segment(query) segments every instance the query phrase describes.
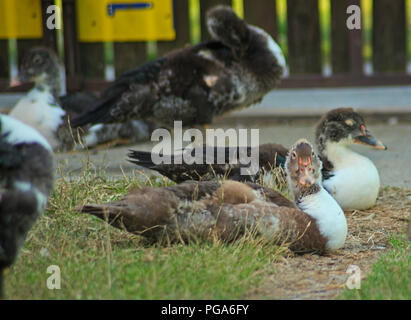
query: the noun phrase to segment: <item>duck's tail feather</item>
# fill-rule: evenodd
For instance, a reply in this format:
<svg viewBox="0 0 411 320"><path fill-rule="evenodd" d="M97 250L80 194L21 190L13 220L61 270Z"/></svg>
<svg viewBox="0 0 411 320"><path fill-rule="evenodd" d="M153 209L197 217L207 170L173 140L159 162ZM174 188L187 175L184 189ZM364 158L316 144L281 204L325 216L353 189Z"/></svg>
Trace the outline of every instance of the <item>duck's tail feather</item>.
<svg viewBox="0 0 411 320"><path fill-rule="evenodd" d="M152 159L152 154L151 152L143 151L131 150L128 154L129 159L126 160L130 162L136 164L145 168L152 169L156 166Z"/></svg>
<svg viewBox="0 0 411 320"><path fill-rule="evenodd" d="M246 22L238 17L231 7L225 6L218 6L209 10L207 14L207 26L210 33L214 39L223 42L227 46L233 49L236 54L239 58L249 45L250 37L249 30Z"/></svg>
<svg viewBox="0 0 411 320"><path fill-rule="evenodd" d="M111 123L115 122L110 113L110 111L116 98L115 97L112 97L100 100L99 100L88 110L82 114L75 118L71 120L71 127L75 128L87 125L88 124Z"/></svg>

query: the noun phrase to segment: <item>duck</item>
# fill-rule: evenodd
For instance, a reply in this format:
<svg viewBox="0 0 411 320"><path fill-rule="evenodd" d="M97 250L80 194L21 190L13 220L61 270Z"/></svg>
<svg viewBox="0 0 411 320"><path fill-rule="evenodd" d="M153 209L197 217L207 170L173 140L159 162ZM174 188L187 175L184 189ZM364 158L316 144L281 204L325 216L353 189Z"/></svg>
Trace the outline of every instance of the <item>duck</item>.
<svg viewBox="0 0 411 320"><path fill-rule="evenodd" d="M352 108L337 108L329 111L320 119L316 126L315 134L318 153L323 163L322 175L324 188L333 196L344 210L358 210L367 209L375 205L380 186L380 181L377 168L370 159L350 149L349 145L360 144L379 150L386 150L387 148L383 143L374 137L366 127L363 117ZM202 148L203 152L190 148L188 152L199 154L204 156L196 163L189 164L185 163L179 164L174 162L174 155L171 155L168 164L154 162L152 157L159 159L159 155L144 151L132 150L128 153L128 161L142 167L156 171L174 181L178 183L187 180L203 180L218 179L222 177L240 181L264 182L268 186L273 186L284 180L276 176L283 175L281 171L272 173L271 168L284 167L285 160L288 150L280 144L270 143L260 145L258 149L254 154L258 155L259 168L256 173L240 174L240 169L248 165L239 163L238 158L239 152L234 153L237 157L234 162L229 156L230 147L214 147L214 158L207 163L200 160L204 158L208 149L213 147L204 145ZM216 157L218 148L222 148L225 155L225 163L221 164L217 163ZM246 149L249 157L250 148Z"/></svg>
<svg viewBox="0 0 411 320"><path fill-rule="evenodd" d="M4 298L4 271L12 265L16 260L20 249L23 245L27 234L40 215L44 212L54 181L54 155L50 144L37 130L8 115L0 114L0 236L0 298Z"/></svg>
<svg viewBox="0 0 411 320"><path fill-rule="evenodd" d="M349 148L352 144L357 144L364 145L379 150L387 150L387 146L379 140L374 137L367 128L364 120L362 116L351 108L337 108L326 113L320 120L316 128L315 137L319 155L323 163L324 187L336 200L344 210L364 210L374 206L378 197L380 186L380 179L378 171L374 163L368 158Z"/></svg>
<svg viewBox="0 0 411 320"><path fill-rule="evenodd" d="M268 143L253 147L223 147L203 145L192 148L186 148L182 156L182 160L185 152L196 159L191 163L187 163L183 160L181 164L176 162L176 155L170 155L167 163L157 163L153 158L165 159L158 154L154 154L146 151L132 150L128 153L128 161L142 167L156 171L177 183L180 183L187 180L200 180L227 179L244 182L252 182L261 183L262 180L268 185L272 185L272 181L276 180L271 169L280 167L284 169L285 159L289 150L282 145L274 143ZM245 173L240 171L250 166L249 162L241 161L242 154L245 154L248 158L254 154L258 154L258 170L255 172L251 170L245 170ZM220 163L217 158L220 154L224 155L224 162Z"/></svg>
<svg viewBox="0 0 411 320"><path fill-rule="evenodd" d="M62 76L62 66L53 50L44 47L35 47L28 51L24 56L20 67L18 76L12 81L11 86L16 86L29 81L34 81L35 85L27 94L23 96L11 110L9 115L37 129L49 142L55 151L69 151L75 147L77 140L77 132L71 129L69 120L83 112L97 99L93 94L80 92L70 95L60 95L63 91ZM113 124L109 125L97 124L93 126L84 126L79 132L84 136L82 142L90 147L117 139L128 139L131 143L149 139L149 128L147 124L141 121L129 121L123 124Z"/></svg>
<svg viewBox="0 0 411 320"><path fill-rule="evenodd" d="M215 116L240 108L247 107L260 101L266 94L277 86L286 68L285 58L279 46L269 34L260 28L248 24L237 16L229 6L217 6L207 12L207 27L212 39L193 46L175 50L156 60L124 73L102 92L101 97L95 105L82 115L72 121L74 127L87 124L104 123L120 123L129 119L150 120L166 128L173 128L174 121L182 121L183 127L207 126Z"/></svg>
<svg viewBox="0 0 411 320"><path fill-rule="evenodd" d="M287 173L289 187L292 192L294 202L289 200L276 191L251 182L244 183L232 180L218 181L187 181L180 184L166 187L145 187L141 189L134 188L122 199L105 204L88 204L78 207L79 212L93 215L107 222L114 227L122 229L134 234L138 234L152 241L183 242L218 239L229 242L236 240L248 230L254 235L260 235L267 241L277 244L289 241L291 250L298 252L322 252L336 250L343 247L347 233L347 224L344 213L336 201L322 186L321 173L322 162L314 151L312 145L305 139L300 139L291 148L287 156L285 167Z"/></svg>

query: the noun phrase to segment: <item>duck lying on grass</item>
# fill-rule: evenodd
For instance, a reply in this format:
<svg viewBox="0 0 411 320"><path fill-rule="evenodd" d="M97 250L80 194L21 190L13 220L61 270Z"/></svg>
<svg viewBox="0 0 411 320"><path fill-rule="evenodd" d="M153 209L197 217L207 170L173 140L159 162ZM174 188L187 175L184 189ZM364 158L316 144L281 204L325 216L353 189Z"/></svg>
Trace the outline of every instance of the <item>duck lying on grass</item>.
<svg viewBox="0 0 411 320"><path fill-rule="evenodd" d="M287 157L285 166L288 176L288 183L294 197L295 203L290 201L274 190L249 182L245 183L229 180L221 182L207 181L188 181L176 186L160 188L146 187L142 189L134 189L121 200L106 204L85 205L79 208L79 211L94 215L106 221L111 225L141 235L154 241L183 241L218 238L225 241L232 241L249 231L277 244L289 242L291 249L300 252L334 250L340 248L344 245L347 232L347 223L342 210L328 192L323 189L321 181L321 160L316 156L310 143L302 138L294 144Z"/></svg>
<svg viewBox="0 0 411 320"><path fill-rule="evenodd" d="M316 146L323 164L322 174L324 187L337 201L344 210L353 209L366 209L375 205L380 186L379 172L371 160L350 149L349 145L360 144L386 151L386 146L371 135L367 129L363 118L351 108L337 108L326 113L321 119L316 127ZM198 153L201 157L197 163L187 164L175 164L173 155L170 164L154 164L151 152L131 150L129 154L130 161L140 166L154 170L174 181L179 183L186 180L211 180L219 176L240 181L266 181L275 181L271 175L271 169L280 166L284 166L287 149L281 145L272 143L259 145L259 169L256 174L248 175L240 175L240 169L249 165L239 163L231 164L230 148L215 147L212 153L213 157L209 163L205 162L209 146L202 147ZM217 164L218 149L224 149L226 164ZM239 160L239 152L235 149L234 159ZM251 155L250 148L247 148L247 156ZM195 149L191 149L192 154L197 154Z"/></svg>
<svg viewBox="0 0 411 320"><path fill-rule="evenodd" d="M128 161L148 169L154 170L167 177L173 181L179 183L189 180L203 181L216 180L222 178L244 182L248 181L253 182L258 182L275 167L284 167L284 165L288 149L279 144L271 143L263 144L258 147L258 171L254 174L241 174L241 168L247 168L250 164L243 164L240 160L240 156L242 151L240 147L212 147L205 145L199 147L195 147L189 150L190 155L195 159L193 163L187 163L183 161L180 165L175 162L176 155L170 155L168 164L163 163L157 164L153 162L153 153L145 151L130 150ZM252 155L252 147L247 147L243 150L248 158ZM218 164L218 156L221 152L224 156L225 163Z"/></svg>
<svg viewBox="0 0 411 320"><path fill-rule="evenodd" d="M84 114L72 121L74 127L88 124L107 123L120 123L130 119L149 120L166 127L172 128L176 120L182 121L183 127L210 124L215 116L243 107L247 107L261 100L263 96L276 87L286 67L284 57L280 48L270 35L258 27L249 25L237 16L230 7L219 6L210 10L207 15L207 26L213 40L171 52L162 58L129 71L117 78L114 83L104 90L98 102Z"/></svg>
<svg viewBox="0 0 411 320"><path fill-rule="evenodd" d="M34 129L11 117L4 115L0 115L0 181L1 185L0 192L0 297L4 297L3 286L3 276L4 270L13 264L28 232L36 220L43 213L53 186L54 172L53 154L51 147L43 136Z"/></svg>
<svg viewBox="0 0 411 320"><path fill-rule="evenodd" d="M41 47L31 49L23 58L20 68L18 78L13 81L12 87L28 81L35 81L35 86L25 96L20 99L10 112L9 115L37 129L49 142L54 150L65 151L72 149L77 139L77 132L70 129L69 121L91 106L96 99L93 95L81 93L60 97L62 81L61 76L62 68L55 53L46 48ZM97 125L83 127L80 133L84 136L83 143L90 147L117 139L128 139L131 143L149 139L149 128L146 123L139 121L128 121L122 124Z"/></svg>

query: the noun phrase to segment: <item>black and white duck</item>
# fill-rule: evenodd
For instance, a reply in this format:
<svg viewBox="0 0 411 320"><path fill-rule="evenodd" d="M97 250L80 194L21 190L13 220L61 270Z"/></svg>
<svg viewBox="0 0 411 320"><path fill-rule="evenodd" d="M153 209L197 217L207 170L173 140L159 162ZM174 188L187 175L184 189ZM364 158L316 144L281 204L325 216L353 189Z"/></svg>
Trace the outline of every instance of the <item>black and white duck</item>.
<svg viewBox="0 0 411 320"><path fill-rule="evenodd" d="M43 213L53 186L54 164L52 148L43 136L33 128L7 115L0 115L0 243L0 297L4 297L3 286L4 270L9 267L15 262L19 250L22 246L28 232L39 216Z"/></svg>
<svg viewBox="0 0 411 320"><path fill-rule="evenodd" d="M290 248L298 252L335 250L343 247L347 233L347 225L344 213L332 196L322 187L321 174L321 160L316 155L310 143L302 138L294 144L287 157L285 166L288 176L288 183L294 197L294 203L283 197L280 193L253 183L245 183L229 180L220 182L210 181L187 181L181 184L164 188L146 187L142 189L133 189L123 199L106 204L86 205L79 208L80 211L97 216L114 226L143 236L155 241L183 241L218 238L227 241L232 241L249 230L274 243L291 242Z"/></svg>
<svg viewBox="0 0 411 320"><path fill-rule="evenodd" d="M165 127L172 128L175 120L182 121L183 126L199 126L211 123L214 117L235 109L249 106L261 100L264 95L276 87L286 67L284 57L279 46L264 30L248 24L237 16L230 7L218 6L209 11L207 15L207 26L213 40L174 51L159 59L129 71L117 78L114 83L104 90L95 106L80 117L73 120L73 126L100 123L117 123L132 119L150 120Z"/></svg>
<svg viewBox="0 0 411 320"><path fill-rule="evenodd" d="M367 129L363 118L351 108L337 108L326 113L316 126L316 143L319 155L323 162L323 187L332 194L344 210L355 209L365 209L373 206L377 199L380 183L378 171L371 160L350 149L349 145L358 144L365 145L376 149L385 150L386 146L374 137ZM204 161L208 146L201 148L203 152L197 152L203 157L196 163L189 164L185 163L179 164L174 163L174 155L170 155L170 164L153 163L151 152L133 150L129 152L130 161L140 166L154 170L174 181L179 183L186 180L210 180L220 176L235 180L261 182L261 176L268 185L276 181L269 169L284 165L287 149L282 145L271 143L259 145L258 155L259 169L256 173L243 175L240 174L240 169L249 165L241 164L237 159L240 152L236 152L236 161L232 162L229 156L230 147L218 147L213 150L214 157L208 162ZM226 164L217 164L217 148L224 149ZM193 154L196 149L192 149ZM251 154L249 150L247 156Z"/></svg>
<svg viewBox="0 0 411 320"><path fill-rule="evenodd" d="M274 180L271 174L272 169L278 167L284 167L286 156L289 150L280 144L270 143L258 145L258 148L246 147L213 147L206 145L187 148L181 156L184 160L184 153L188 153L194 159L188 163L182 160L179 165L176 159L177 155L157 155L159 159L167 159L167 163L154 161L152 152L134 150L130 150L128 161L142 167L156 171L174 181L178 183L188 180L211 180L223 178L238 181L262 182L263 178L267 185ZM245 174L240 170L250 168L250 160L254 153L258 156L258 171L244 170ZM219 160L220 155L223 155L224 162Z"/></svg>
<svg viewBox="0 0 411 320"><path fill-rule="evenodd" d="M361 210L369 208L375 205L378 196L380 185L380 180L378 170L371 160L348 147L354 144L359 144L381 150L386 150L387 148L382 142L378 140L367 130L365 122L361 115L356 112L351 108L339 108L330 111L322 117L316 128L316 144L318 149L319 155L323 162L323 183L324 187L336 200L344 210L355 209Z"/></svg>
<svg viewBox="0 0 411 320"><path fill-rule="evenodd" d="M80 93L72 95L60 96L62 89L62 67L55 53L47 48L40 47L31 49L23 58L17 78L11 83L15 86L28 81L34 81L35 85L26 95L22 97L12 109L9 115L37 129L49 142L54 150L65 151L73 148L77 134L75 130L71 130L68 121L82 112L96 99L92 94ZM141 121L128 121L123 124L97 125L84 127L80 133L84 133L83 142L90 147L117 139L127 139L133 142L149 139L149 127Z"/></svg>

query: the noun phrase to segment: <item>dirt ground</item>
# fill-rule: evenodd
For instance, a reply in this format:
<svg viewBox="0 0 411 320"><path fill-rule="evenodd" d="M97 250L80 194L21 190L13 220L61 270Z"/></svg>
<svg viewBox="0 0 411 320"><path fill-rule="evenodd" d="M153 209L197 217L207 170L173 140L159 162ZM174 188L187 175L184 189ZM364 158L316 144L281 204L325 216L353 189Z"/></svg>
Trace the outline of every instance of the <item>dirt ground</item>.
<svg viewBox="0 0 411 320"><path fill-rule="evenodd" d="M408 221L411 217L411 189L390 189L381 192L375 207L364 211L345 211L348 223L348 234L345 246L341 249L322 256L315 254L296 255L290 252L289 256L274 264L274 269L272 274L262 281L262 286L252 291L247 298L252 299L333 299L341 293L350 274L346 273L349 265L357 265L361 271L361 278L364 279L370 271L372 264L376 262L380 256L390 250L389 239L390 235L406 231Z"/></svg>

